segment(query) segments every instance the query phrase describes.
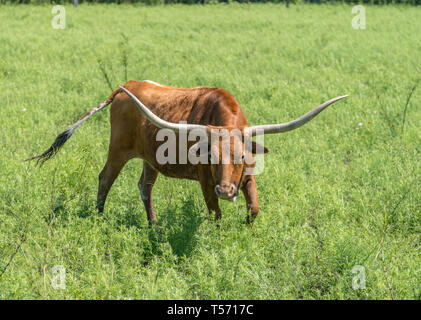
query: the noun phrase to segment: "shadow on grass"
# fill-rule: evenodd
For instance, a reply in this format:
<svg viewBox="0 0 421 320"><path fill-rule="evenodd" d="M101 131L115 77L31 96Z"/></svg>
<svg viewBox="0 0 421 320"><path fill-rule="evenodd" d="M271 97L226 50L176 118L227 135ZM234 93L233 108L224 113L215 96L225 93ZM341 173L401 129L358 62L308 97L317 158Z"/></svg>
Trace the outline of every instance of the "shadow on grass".
<svg viewBox="0 0 421 320"><path fill-rule="evenodd" d="M146 219L146 215L145 211L141 210L139 210L139 206L135 205L130 205L125 211L118 215L117 219L117 223L125 226L130 229L132 227L134 227L139 230L142 229L142 219Z"/></svg>
<svg viewBox="0 0 421 320"><path fill-rule="evenodd" d="M157 256L161 256L164 254L163 249L164 248L163 244L168 243L172 249L172 253L178 257L184 256L189 257L191 254L195 246L197 241L195 237L196 232L202 221L200 214L192 199L188 199L183 202L182 207L178 206L174 206L168 209L166 213L162 212L161 214L157 213L158 217L158 221L157 224L149 229L149 239L153 255Z"/></svg>
<svg viewBox="0 0 421 320"><path fill-rule="evenodd" d="M199 212L195 206L193 199L189 199L183 203L181 215L173 211L168 214L168 225L172 226L169 230L168 240L174 253L178 256L184 255L189 256L193 250L197 240L195 237L196 232L202 221Z"/></svg>
<svg viewBox="0 0 421 320"><path fill-rule="evenodd" d="M125 226L128 228L135 227L139 232L148 234L149 245L144 248L144 252L145 264L148 264L155 257L160 257L172 259L175 258L188 257L192 254L197 242L196 234L199 227L203 220L200 215L200 211L195 204L193 199L187 199L180 203L169 206L166 211L161 209L157 211L158 220L155 225L148 227L142 222L142 218L146 220L146 214L144 210L139 211L139 207L136 205L129 206L124 212L116 213L113 217L113 223L117 226ZM75 213L80 218L87 218L99 214L88 199L81 199L78 207ZM64 205L64 200L60 198L55 207L56 215L65 214Z"/></svg>
<svg viewBox="0 0 421 320"><path fill-rule="evenodd" d="M85 197L86 198L80 200L78 208L76 211L76 215L80 218L87 218L93 216L91 215L96 213L96 212L95 208L92 207L92 203Z"/></svg>
<svg viewBox="0 0 421 320"><path fill-rule="evenodd" d="M54 198L54 202L50 204L50 209L52 212L45 218L50 222L54 214L54 219L60 219L64 223L68 221L69 217L72 213L71 214L69 200L63 194L59 194ZM75 214L80 218L87 218L91 216L94 212L92 208L92 205L87 198L88 197L84 197L79 201L76 211L75 209Z"/></svg>

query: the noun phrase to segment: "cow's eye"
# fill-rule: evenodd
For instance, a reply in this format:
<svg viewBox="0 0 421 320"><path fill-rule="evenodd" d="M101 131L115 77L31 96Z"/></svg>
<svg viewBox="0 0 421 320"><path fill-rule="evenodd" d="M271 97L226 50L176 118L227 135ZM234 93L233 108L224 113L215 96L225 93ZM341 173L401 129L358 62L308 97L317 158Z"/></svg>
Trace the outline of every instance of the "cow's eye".
<svg viewBox="0 0 421 320"><path fill-rule="evenodd" d="M244 154L243 154L239 157L237 157L238 161L237 163L239 163L243 162L245 158Z"/></svg>

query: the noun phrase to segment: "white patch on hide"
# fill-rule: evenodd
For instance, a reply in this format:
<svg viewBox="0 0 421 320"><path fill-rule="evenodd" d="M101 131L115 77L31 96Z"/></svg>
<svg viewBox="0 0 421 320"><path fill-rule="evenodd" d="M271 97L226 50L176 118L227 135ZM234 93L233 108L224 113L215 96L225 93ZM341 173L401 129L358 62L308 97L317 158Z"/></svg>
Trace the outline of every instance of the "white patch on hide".
<svg viewBox="0 0 421 320"><path fill-rule="evenodd" d="M147 82L148 82L157 86L164 87L163 85L153 81L149 80L143 80Z"/></svg>

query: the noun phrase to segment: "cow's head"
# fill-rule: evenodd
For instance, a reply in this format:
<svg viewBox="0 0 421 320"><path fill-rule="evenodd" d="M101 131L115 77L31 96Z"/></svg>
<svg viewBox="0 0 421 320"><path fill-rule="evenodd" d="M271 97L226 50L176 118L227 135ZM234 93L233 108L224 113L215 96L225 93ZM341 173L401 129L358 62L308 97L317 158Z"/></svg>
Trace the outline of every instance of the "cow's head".
<svg viewBox="0 0 421 320"><path fill-rule="evenodd" d="M298 128L306 123L331 104L348 96L341 96L330 100L317 107L299 118L287 123L254 126L250 127L235 127L171 123L160 118L152 112L135 96L123 87L119 87L132 99L143 114L157 127L168 129L178 132L184 130L195 134L200 140L189 147L189 160L193 159L192 164L201 164L210 165L215 193L219 198L226 200L234 200L238 194L238 188L240 188L247 175L251 175L254 167L254 155L259 154L267 153L268 149L258 144L252 140L253 137L261 135L285 132Z"/></svg>
<svg viewBox="0 0 421 320"><path fill-rule="evenodd" d="M198 159L203 164L207 164L210 166L215 194L220 198L226 200L234 201L238 193L238 189L245 181L245 177L252 174L253 169L255 165L254 155L266 153L270 150L252 140L252 136L247 133L248 128L243 128L224 126L213 126L207 125L204 130L205 134L200 135L205 138L192 145L189 149L189 159Z"/></svg>

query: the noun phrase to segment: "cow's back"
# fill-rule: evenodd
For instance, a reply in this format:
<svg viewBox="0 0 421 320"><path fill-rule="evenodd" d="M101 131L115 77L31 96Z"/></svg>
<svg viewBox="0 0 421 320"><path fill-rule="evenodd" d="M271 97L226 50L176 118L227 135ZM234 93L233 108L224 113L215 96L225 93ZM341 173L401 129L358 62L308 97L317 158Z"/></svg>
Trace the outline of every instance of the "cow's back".
<svg viewBox="0 0 421 320"><path fill-rule="evenodd" d="M214 87L178 88L147 81L130 81L123 86L135 95L155 114L164 120L175 123L182 121L193 124L198 124L218 126L248 126L247 120L236 99L225 90ZM115 96L111 109L111 136L110 147L117 148L130 153L130 157L139 157L145 160L156 169L167 176L196 179L195 168L189 165L160 165L156 160L156 151L163 141L156 141L156 135L160 129L147 120L131 99L123 91Z"/></svg>

